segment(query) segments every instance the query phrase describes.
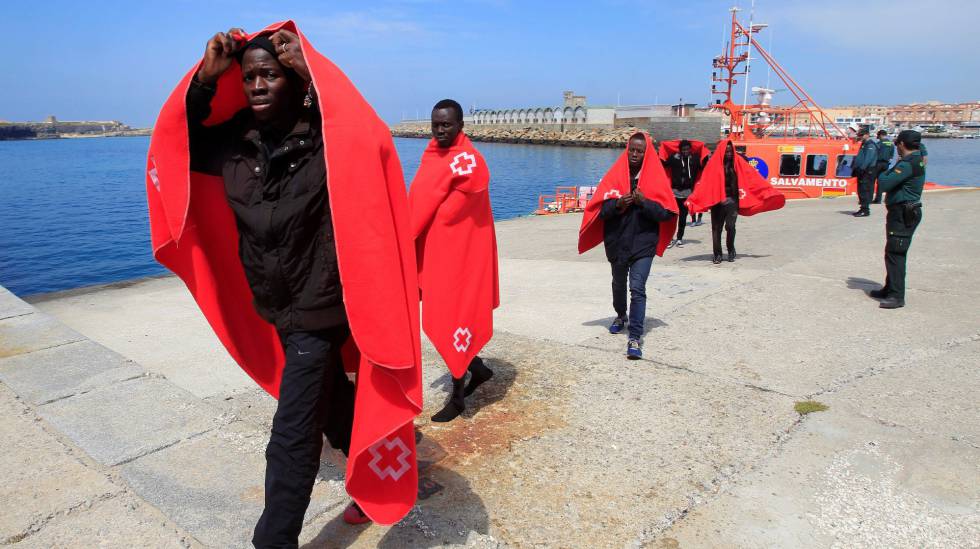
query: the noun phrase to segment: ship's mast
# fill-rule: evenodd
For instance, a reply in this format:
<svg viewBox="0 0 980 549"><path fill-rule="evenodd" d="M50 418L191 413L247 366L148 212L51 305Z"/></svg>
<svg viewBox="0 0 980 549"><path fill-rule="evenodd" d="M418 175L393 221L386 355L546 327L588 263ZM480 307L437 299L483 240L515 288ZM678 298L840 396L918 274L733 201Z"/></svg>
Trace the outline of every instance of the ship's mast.
<svg viewBox="0 0 980 549"><path fill-rule="evenodd" d="M808 94L754 37L768 25L751 22L747 28L739 22L737 16L738 8L732 7L731 12L731 29L729 39L724 52L713 59L712 94L720 97L712 107L723 111L729 116L731 137L738 139L761 139L774 134L799 137L822 138L843 138L845 134ZM754 48L797 101L791 106L770 106L764 98L773 91L766 88L758 88L760 100L755 104L748 104L748 75L752 48ZM741 76L745 77L745 89L742 104L733 101L733 93Z"/></svg>

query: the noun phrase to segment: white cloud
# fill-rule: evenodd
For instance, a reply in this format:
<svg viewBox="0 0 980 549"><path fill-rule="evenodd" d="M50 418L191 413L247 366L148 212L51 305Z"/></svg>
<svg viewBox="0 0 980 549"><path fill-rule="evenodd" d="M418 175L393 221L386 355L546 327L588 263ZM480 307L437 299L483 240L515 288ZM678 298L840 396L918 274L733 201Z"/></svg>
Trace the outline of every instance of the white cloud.
<svg viewBox="0 0 980 549"><path fill-rule="evenodd" d="M354 38L363 39L398 36L404 37L408 36L417 37L427 34L426 30L416 22L394 13L370 12L345 12L327 16L311 16L302 18L304 30L311 34L320 34L340 38Z"/></svg>

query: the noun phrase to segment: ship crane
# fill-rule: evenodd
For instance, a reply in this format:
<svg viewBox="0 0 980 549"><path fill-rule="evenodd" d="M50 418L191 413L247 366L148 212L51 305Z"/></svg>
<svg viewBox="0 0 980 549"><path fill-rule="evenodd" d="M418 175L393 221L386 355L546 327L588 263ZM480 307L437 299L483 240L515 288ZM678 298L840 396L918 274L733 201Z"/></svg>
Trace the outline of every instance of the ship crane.
<svg viewBox="0 0 980 549"><path fill-rule="evenodd" d="M742 25L737 18L738 8L731 8L731 32L723 53L712 60L713 71L711 93L719 97L712 107L728 114L731 138L747 140L775 135L810 137L833 139L842 138L846 135L806 92L754 37L769 25L762 23L751 23L747 26ZM751 88L756 100L755 104L748 104L747 98L738 104L732 96L741 76L748 80L752 58L750 54L753 48L782 82L784 88L776 89L757 87ZM787 106L772 105L772 97L778 91L789 91L795 100L794 104Z"/></svg>

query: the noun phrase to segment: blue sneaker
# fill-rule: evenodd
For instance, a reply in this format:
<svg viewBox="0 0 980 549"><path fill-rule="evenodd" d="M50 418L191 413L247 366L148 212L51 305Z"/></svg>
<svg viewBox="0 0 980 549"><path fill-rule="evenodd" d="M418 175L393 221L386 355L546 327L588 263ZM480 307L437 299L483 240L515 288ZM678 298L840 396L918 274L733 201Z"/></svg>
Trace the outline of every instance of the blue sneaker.
<svg viewBox="0 0 980 549"><path fill-rule="evenodd" d="M640 341L635 339L629 339L627 347L627 358L631 360L636 360L642 358L642 353Z"/></svg>
<svg viewBox="0 0 980 549"><path fill-rule="evenodd" d="M617 334L621 333L624 329L626 325L626 320L622 318L616 318L613 322L609 327L609 332L612 334Z"/></svg>

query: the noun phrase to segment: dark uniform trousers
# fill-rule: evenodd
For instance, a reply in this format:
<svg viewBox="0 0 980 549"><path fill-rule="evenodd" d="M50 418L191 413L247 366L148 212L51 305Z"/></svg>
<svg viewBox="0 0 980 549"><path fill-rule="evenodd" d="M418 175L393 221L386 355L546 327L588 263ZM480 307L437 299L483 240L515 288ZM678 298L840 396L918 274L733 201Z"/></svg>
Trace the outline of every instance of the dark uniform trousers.
<svg viewBox="0 0 980 549"><path fill-rule="evenodd" d="M905 293L907 254L915 231L922 218L921 205L911 205L907 203L887 205L886 226L886 239L885 256L886 278L884 287L887 291L889 297L894 297L904 301Z"/></svg>
<svg viewBox="0 0 980 549"><path fill-rule="evenodd" d="M736 221L738 216L738 202L728 199L710 208L711 220L713 252L716 257L722 254L721 235L723 228L726 232L726 244L728 252L733 252L735 248Z"/></svg>
<svg viewBox="0 0 980 549"><path fill-rule="evenodd" d="M876 166L871 166L870 168L859 173L858 178L858 195L860 211L869 211L875 190L875 183L879 172Z"/></svg>
<svg viewBox="0 0 980 549"><path fill-rule="evenodd" d="M348 454L352 429L355 391L344 371L340 351L349 334L349 328L345 325L326 330L280 334L286 360L282 375L278 405L273 421L271 436L266 451L265 508L254 530L253 543L258 548L296 548L319 465L324 434L332 446Z"/></svg>

